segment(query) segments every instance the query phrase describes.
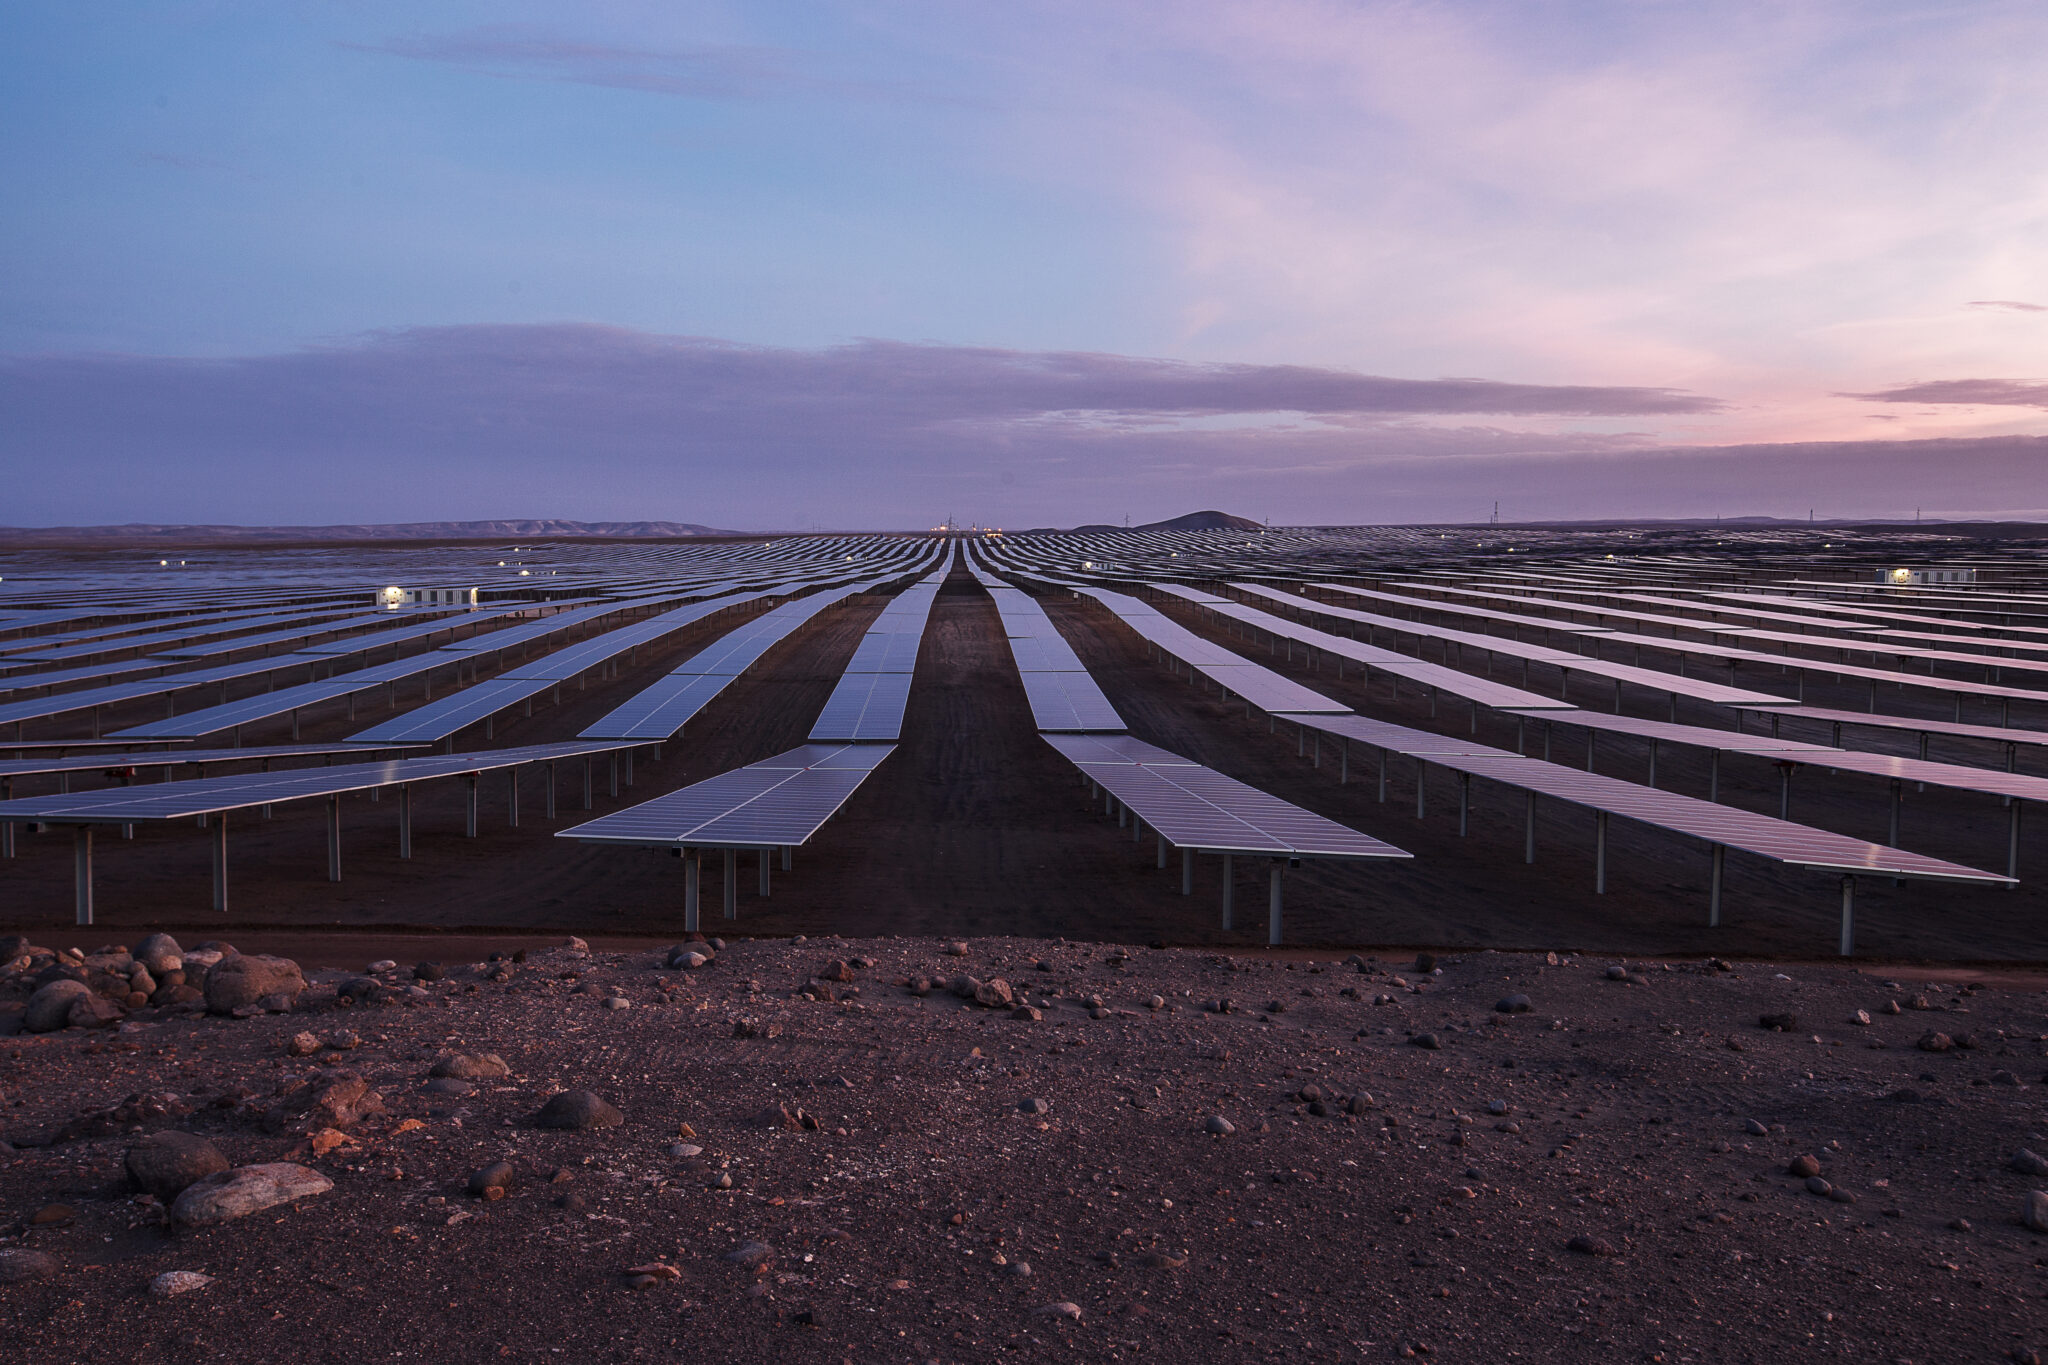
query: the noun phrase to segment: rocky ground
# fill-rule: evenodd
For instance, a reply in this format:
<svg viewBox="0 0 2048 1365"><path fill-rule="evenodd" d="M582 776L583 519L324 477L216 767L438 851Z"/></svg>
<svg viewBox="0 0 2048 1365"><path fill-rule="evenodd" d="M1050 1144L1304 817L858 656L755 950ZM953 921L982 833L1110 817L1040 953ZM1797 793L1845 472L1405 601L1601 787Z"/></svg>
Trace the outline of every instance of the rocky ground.
<svg viewBox="0 0 2048 1365"><path fill-rule="evenodd" d="M86 953L0 940L0 1290L9 1358L26 1361L593 1360L1334 1359L2027 1361L2048 1347L2048 1230L2047 1000L2031 985L1915 982L1841 967L1469 953L1428 961L1263 956L1019 939L737 940L608 953L570 944L491 959L334 972L160 937Z"/></svg>

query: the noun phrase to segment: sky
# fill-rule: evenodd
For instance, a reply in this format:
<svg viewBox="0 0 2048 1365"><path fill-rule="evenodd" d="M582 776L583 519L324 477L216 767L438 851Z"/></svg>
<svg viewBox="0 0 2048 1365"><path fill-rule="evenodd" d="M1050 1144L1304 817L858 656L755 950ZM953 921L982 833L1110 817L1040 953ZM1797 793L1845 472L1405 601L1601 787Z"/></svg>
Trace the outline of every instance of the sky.
<svg viewBox="0 0 2048 1365"><path fill-rule="evenodd" d="M0 524L315 523L554 517L783 529L1141 522L1210 506L1283 524L1679 516L2048 517L2048 5L2022 3L1307 0L637 3L11 2L0 29Z"/></svg>

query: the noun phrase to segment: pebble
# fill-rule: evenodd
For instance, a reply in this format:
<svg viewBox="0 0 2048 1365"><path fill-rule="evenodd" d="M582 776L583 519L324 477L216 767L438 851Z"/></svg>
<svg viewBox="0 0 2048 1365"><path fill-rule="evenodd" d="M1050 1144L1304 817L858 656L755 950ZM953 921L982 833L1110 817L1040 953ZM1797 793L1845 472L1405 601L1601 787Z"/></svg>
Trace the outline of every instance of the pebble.
<svg viewBox="0 0 2048 1365"><path fill-rule="evenodd" d="M1579 1235L1572 1238L1567 1244L1567 1250L1584 1255L1604 1257L1610 1257L1617 1254L1617 1250L1612 1243L1600 1238L1588 1235Z"/></svg>
<svg viewBox="0 0 2048 1365"><path fill-rule="evenodd" d="M1830 1196L1834 1191L1834 1187L1828 1181L1816 1174L1808 1177L1805 1181L1805 1186L1808 1192L1817 1196L1824 1197Z"/></svg>
<svg viewBox="0 0 2048 1365"><path fill-rule="evenodd" d="M1792 1160L1788 1167L1788 1173L1794 1177L1803 1179L1817 1177L1822 1169L1817 1158L1811 1155L1802 1154Z"/></svg>
<svg viewBox="0 0 2048 1365"><path fill-rule="evenodd" d="M725 1259L732 1263L750 1268L758 1267L773 1259L774 1255L773 1249L767 1244L759 1241L748 1241L726 1254Z"/></svg>
<svg viewBox="0 0 2048 1365"><path fill-rule="evenodd" d="M1626 968L1620 965L1613 965L1606 969L1605 976L1607 980L1621 981L1626 979L1628 975Z"/></svg>
<svg viewBox="0 0 2048 1365"><path fill-rule="evenodd" d="M1499 1099L1495 1099L1488 1102L1487 1107L1489 1114L1496 1116L1505 1115L1508 1111L1509 1107L1506 1101Z"/></svg>
<svg viewBox="0 0 2048 1365"><path fill-rule="evenodd" d="M174 1130L163 1130L140 1139L126 1153L125 1166L130 1179L139 1189L165 1202L174 1199L196 1181L229 1169L231 1162L213 1143L198 1135Z"/></svg>
<svg viewBox="0 0 2048 1365"><path fill-rule="evenodd" d="M1872 1017L1866 1010L1858 1009L1850 1018L1849 1022L1861 1026L1869 1026L1872 1022Z"/></svg>
<svg viewBox="0 0 2048 1365"><path fill-rule="evenodd" d="M149 1294L160 1298L169 1297L205 1288L215 1282L214 1278L197 1272L177 1270L160 1273L149 1283Z"/></svg>
<svg viewBox="0 0 2048 1365"><path fill-rule="evenodd" d="M1497 1002L1495 1008L1498 1013L1506 1014L1527 1013L1533 1009L1533 1003L1528 995L1519 993L1507 996Z"/></svg>
<svg viewBox="0 0 2048 1365"><path fill-rule="evenodd" d="M1041 1316L1054 1317L1065 1321L1078 1322L1082 1319L1082 1311L1079 1306L1070 1301L1060 1301L1041 1306L1036 1312Z"/></svg>
<svg viewBox="0 0 2048 1365"><path fill-rule="evenodd" d="M2048 1177L2048 1160L2028 1149L2022 1148L2011 1158L2009 1165L2011 1170L2020 1174L2037 1177Z"/></svg>
<svg viewBox="0 0 2048 1365"><path fill-rule="evenodd" d="M1765 1030L1781 1032L1791 1032L1797 1028L1797 1016L1790 1012L1778 1012L1759 1015L1759 1026Z"/></svg>
<svg viewBox="0 0 2048 1365"><path fill-rule="evenodd" d="M6 1284L53 1278L60 1272L59 1262L48 1253L22 1248L0 1248L0 1284Z"/></svg>
<svg viewBox="0 0 2048 1365"><path fill-rule="evenodd" d="M430 1076L465 1079L494 1079L509 1076L509 1066L496 1054L457 1054L445 1056L436 1061L430 1072Z"/></svg>
<svg viewBox="0 0 2048 1365"><path fill-rule="evenodd" d="M1929 1029L1914 1045L1920 1050L1928 1052L1945 1052L1954 1047L1954 1040L1947 1034Z"/></svg>
<svg viewBox="0 0 2048 1365"><path fill-rule="evenodd" d="M191 1226L206 1226L237 1219L259 1211L330 1191L334 1183L316 1170L292 1163L272 1162L233 1169L205 1177L182 1191L171 1208L173 1220Z"/></svg>
<svg viewBox="0 0 2048 1365"><path fill-rule="evenodd" d="M398 965L395 960L387 959L382 959L368 964L368 971L374 974L395 971Z"/></svg>
<svg viewBox="0 0 2048 1365"><path fill-rule="evenodd" d="M285 1050L288 1055L294 1057L307 1057L319 1052L321 1045L319 1038L311 1032L302 1032L295 1035L287 1042Z"/></svg>
<svg viewBox="0 0 2048 1365"><path fill-rule="evenodd" d="M667 1147L667 1154L672 1157L686 1159L700 1156L704 1150L701 1146L689 1143L677 1143Z"/></svg>
<svg viewBox="0 0 2048 1365"><path fill-rule="evenodd" d="M1429 1050L1438 1050L1441 1046L1441 1041L1436 1033L1421 1033L1410 1039L1412 1045Z"/></svg>
<svg viewBox="0 0 2048 1365"><path fill-rule="evenodd" d="M1204 1129L1209 1134L1226 1136L1235 1133L1235 1126L1227 1119L1219 1115L1211 1115L1205 1120Z"/></svg>
<svg viewBox="0 0 2048 1365"><path fill-rule="evenodd" d="M2028 1192L2022 1215L2022 1224L2031 1231L2038 1233L2048 1233L2048 1192L2036 1190Z"/></svg>
<svg viewBox="0 0 2048 1365"><path fill-rule="evenodd" d="M1761 1122L1752 1118L1745 1121L1744 1128L1745 1132L1752 1136L1767 1136L1769 1129Z"/></svg>
<svg viewBox="0 0 2048 1365"><path fill-rule="evenodd" d="M946 955L956 957L966 957L969 953L969 945L964 942L957 941L946 944L945 951Z"/></svg>
<svg viewBox="0 0 2048 1365"><path fill-rule="evenodd" d="M472 1094L475 1088L471 1082L453 1077L434 1077L425 1082L424 1089L429 1093L460 1097Z"/></svg>
<svg viewBox="0 0 2048 1365"><path fill-rule="evenodd" d="M1041 1098L1032 1097L1021 1100L1018 1105L1019 1110L1025 1114L1040 1115L1049 1112L1050 1106L1049 1102Z"/></svg>
<svg viewBox="0 0 2048 1365"><path fill-rule="evenodd" d="M467 1190L471 1195L488 1198L501 1198L517 1180L517 1171L510 1162L500 1160L490 1164L472 1173L467 1182Z"/></svg>

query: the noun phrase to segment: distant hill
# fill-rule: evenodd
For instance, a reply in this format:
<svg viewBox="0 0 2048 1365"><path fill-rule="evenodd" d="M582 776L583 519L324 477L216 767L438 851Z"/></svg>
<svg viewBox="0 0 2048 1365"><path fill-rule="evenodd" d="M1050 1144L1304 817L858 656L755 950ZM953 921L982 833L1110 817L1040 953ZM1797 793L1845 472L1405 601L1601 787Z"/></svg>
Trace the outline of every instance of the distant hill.
<svg viewBox="0 0 2048 1365"><path fill-rule="evenodd" d="M160 542L226 544L249 543L480 540L567 538L653 539L738 536L746 533L693 524L658 521L618 522L585 522L557 519L500 520L310 526L169 525L134 523L110 526L72 527L0 527L0 545L58 545L139 544Z"/></svg>
<svg viewBox="0 0 2048 1365"><path fill-rule="evenodd" d="M1089 524L1072 528L1072 533L1102 533L1128 530L1145 532L1170 531L1261 530L1264 524L1254 520L1214 510L1205 510L1170 519L1129 527L1101 524ZM1065 533L1056 528L1037 528L1014 534L1054 534Z"/></svg>

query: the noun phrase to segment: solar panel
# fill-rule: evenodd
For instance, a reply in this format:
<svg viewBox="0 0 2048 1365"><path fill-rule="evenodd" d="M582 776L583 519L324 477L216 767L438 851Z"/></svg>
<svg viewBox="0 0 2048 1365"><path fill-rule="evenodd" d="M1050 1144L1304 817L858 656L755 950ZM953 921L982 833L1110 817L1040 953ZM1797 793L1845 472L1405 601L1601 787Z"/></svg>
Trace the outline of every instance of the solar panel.
<svg viewBox="0 0 2048 1365"><path fill-rule="evenodd" d="M708 847L795 847L808 841L894 749L887 745L842 746L806 745L559 833L558 837L582 841Z"/></svg>
<svg viewBox="0 0 2048 1365"><path fill-rule="evenodd" d="M1052 747L1077 765L1083 766L1101 763L1141 763L1155 766L1164 765L1199 766L1190 760L1126 734L1108 735L1073 735L1049 734L1041 737Z"/></svg>
<svg viewBox="0 0 2048 1365"><path fill-rule="evenodd" d="M1040 635L1036 636L1012 636L1007 640L1019 672L1086 672L1085 667L1070 646L1061 637Z"/></svg>
<svg viewBox="0 0 2048 1365"><path fill-rule="evenodd" d="M845 671L849 673L914 673L922 637L922 630L877 630L866 633Z"/></svg>
<svg viewBox="0 0 2048 1365"><path fill-rule="evenodd" d="M899 739L912 679L909 673L849 673L843 676L822 710L808 737L814 741L891 741Z"/></svg>
<svg viewBox="0 0 2048 1365"><path fill-rule="evenodd" d="M53 757L0 760L0 777L113 770L128 768L164 768L230 762L266 762L278 759L346 754L358 758L362 749L330 744L305 744L227 748L100 752Z"/></svg>
<svg viewBox="0 0 2048 1365"><path fill-rule="evenodd" d="M1123 731L1126 727L1123 720L1087 672L1031 671L1020 673L1036 727L1040 731Z"/></svg>

